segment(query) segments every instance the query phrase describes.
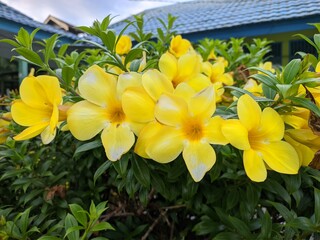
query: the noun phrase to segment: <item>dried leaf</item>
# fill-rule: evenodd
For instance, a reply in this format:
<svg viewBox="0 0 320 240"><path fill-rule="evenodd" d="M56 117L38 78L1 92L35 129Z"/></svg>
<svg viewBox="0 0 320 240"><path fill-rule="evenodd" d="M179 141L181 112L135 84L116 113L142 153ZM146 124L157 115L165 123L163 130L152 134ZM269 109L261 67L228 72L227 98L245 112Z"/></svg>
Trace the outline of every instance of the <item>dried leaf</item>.
<svg viewBox="0 0 320 240"><path fill-rule="evenodd" d="M320 150L316 152L313 159L310 163L309 166L315 169L316 169L320 170Z"/></svg>
<svg viewBox="0 0 320 240"><path fill-rule="evenodd" d="M310 114L308 124L314 134L320 136L320 117L317 116L314 112L310 110ZM313 96L309 90L305 87L306 93L306 97L310 99L314 104L316 104L315 100Z"/></svg>

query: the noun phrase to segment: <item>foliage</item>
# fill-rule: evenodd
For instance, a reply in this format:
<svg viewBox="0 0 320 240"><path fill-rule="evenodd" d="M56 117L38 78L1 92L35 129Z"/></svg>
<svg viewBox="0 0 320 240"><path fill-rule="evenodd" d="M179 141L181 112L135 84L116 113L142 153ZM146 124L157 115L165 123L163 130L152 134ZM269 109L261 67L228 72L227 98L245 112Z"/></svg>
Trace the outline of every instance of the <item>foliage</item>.
<svg viewBox="0 0 320 240"><path fill-rule="evenodd" d="M243 39L218 40L206 39L193 44L174 33L174 17L169 15L167 22L158 19L164 27L155 33L144 32L144 16L136 16L119 35L110 28L111 16L106 17L102 22L95 21L91 27L79 28L97 39L81 41L89 48L81 52L68 51L68 45L60 45L58 35L42 41L34 41L37 30L31 33L21 29L14 40L0 40L13 45L17 59L22 59L38 67L38 77L28 76L20 87L21 96L12 95L11 116L1 114L0 133L5 139L0 146L0 239L37 239L44 240L67 239L296 239L316 239L320 231L319 117L320 113L318 57L300 52L301 59L294 59L281 69L274 69L263 59L270 50L268 40L254 39L250 44ZM279 156L262 148L266 143L252 132L258 119L260 125L280 137L262 139L284 146L293 153L280 152ZM168 142L159 140L178 129L183 137L182 146L175 157L173 147L179 140ZM40 106L27 93L34 90L33 86L39 86L34 93L40 92L38 100L44 96L54 96ZM110 142L108 133L127 126L126 136ZM173 119L180 123L172 129L171 118L185 104L189 108L179 116L189 121ZM257 162L251 170L246 163L248 154L253 154ZM135 30L129 34L135 42L133 47L123 38L130 27ZM319 51L319 41L317 33L312 41L300 35ZM246 138L236 128L229 137L228 129L236 124L246 133ZM198 166L192 161L198 161L210 167L194 171ZM109 83L91 91L90 87L101 81ZM262 114L261 118L250 114L243 105L251 106L250 111ZM46 117L38 123L32 113ZM30 109L30 116L21 115L22 109ZM95 134L90 133L91 126L99 126ZM104 104L106 98L113 100L106 105L100 104L99 96ZM236 139L248 139L249 147L244 147L244 142ZM143 104L134 105L139 96ZM263 119L272 114L271 122ZM148 106L155 112L151 114L146 110ZM78 118L86 119L82 123L77 122ZM108 106L113 106L111 115Z"/></svg>

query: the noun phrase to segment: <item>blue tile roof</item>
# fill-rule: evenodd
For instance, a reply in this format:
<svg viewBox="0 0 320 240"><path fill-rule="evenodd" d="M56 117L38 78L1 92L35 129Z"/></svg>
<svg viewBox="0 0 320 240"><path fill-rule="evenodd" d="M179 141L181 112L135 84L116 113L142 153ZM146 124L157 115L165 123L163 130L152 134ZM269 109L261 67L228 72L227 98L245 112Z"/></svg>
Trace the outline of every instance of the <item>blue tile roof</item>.
<svg viewBox="0 0 320 240"><path fill-rule="evenodd" d="M160 23L157 21L157 17L166 20L169 13L179 18L176 21L176 29L179 34L187 34L208 31L239 27L249 24L257 24L294 19L311 16L318 15L318 22L320 22L320 0L194 0L187 2L182 2L162 7L146 10L142 12L145 18L145 30L156 34L156 29L161 27ZM110 25L118 34L126 24L124 20ZM126 32L135 31L130 25ZM125 20L134 20L132 16Z"/></svg>
<svg viewBox="0 0 320 240"><path fill-rule="evenodd" d="M18 27L23 27L32 29L39 28L43 31L50 34L54 34L56 33L63 37L74 41L80 39L77 35L61 30L49 25L36 21L20 12L13 8L1 2L0 3L0 29L4 29L2 28L6 25L9 25L16 24L20 26Z"/></svg>

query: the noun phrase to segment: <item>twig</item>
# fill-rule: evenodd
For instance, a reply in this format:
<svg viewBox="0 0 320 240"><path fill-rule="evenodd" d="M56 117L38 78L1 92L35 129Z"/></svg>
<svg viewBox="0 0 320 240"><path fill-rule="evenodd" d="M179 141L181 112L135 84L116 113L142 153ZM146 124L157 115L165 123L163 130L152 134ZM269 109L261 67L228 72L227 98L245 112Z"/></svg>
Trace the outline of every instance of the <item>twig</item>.
<svg viewBox="0 0 320 240"><path fill-rule="evenodd" d="M184 204L180 204L182 205L175 205L171 206L161 207L160 209L170 210L171 209L183 208L187 206Z"/></svg>
<svg viewBox="0 0 320 240"><path fill-rule="evenodd" d="M165 216L167 211L161 211L159 216L158 217L152 224L148 229L146 233L142 236L141 240L146 240L151 232L153 231L154 227L158 224L161 219L161 218Z"/></svg>

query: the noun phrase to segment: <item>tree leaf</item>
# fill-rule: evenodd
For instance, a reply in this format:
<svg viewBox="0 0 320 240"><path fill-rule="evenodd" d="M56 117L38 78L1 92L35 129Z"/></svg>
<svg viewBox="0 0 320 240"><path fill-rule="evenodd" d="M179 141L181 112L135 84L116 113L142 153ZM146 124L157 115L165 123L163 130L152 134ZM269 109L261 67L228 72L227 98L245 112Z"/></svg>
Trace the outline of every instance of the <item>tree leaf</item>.
<svg viewBox="0 0 320 240"><path fill-rule="evenodd" d="M74 157L78 154L82 152L88 151L102 146L101 140L96 140L88 143L86 143L82 145L77 148L74 154Z"/></svg>
<svg viewBox="0 0 320 240"><path fill-rule="evenodd" d="M95 171L94 176L94 184L95 184L97 179L111 166L111 161L106 161Z"/></svg>
<svg viewBox="0 0 320 240"><path fill-rule="evenodd" d="M107 230L114 230L114 229L111 225L110 223L106 222L101 222L95 225L91 228L91 232L103 231L104 229L104 231Z"/></svg>
<svg viewBox="0 0 320 240"><path fill-rule="evenodd" d="M70 204L69 206L72 213L75 218L80 224L86 228L87 226L87 216L84 210L80 205L76 204Z"/></svg>

